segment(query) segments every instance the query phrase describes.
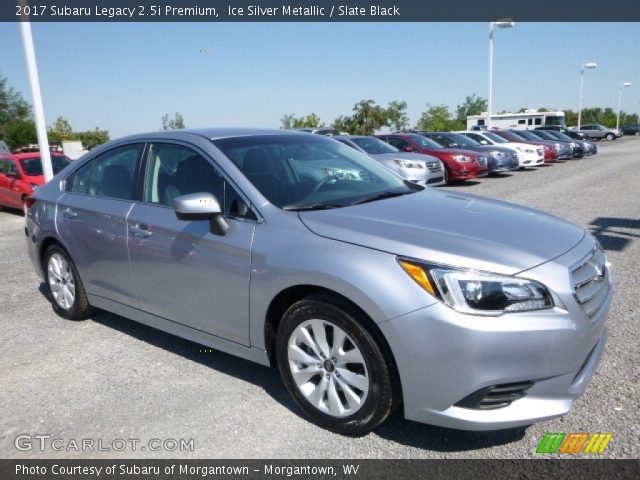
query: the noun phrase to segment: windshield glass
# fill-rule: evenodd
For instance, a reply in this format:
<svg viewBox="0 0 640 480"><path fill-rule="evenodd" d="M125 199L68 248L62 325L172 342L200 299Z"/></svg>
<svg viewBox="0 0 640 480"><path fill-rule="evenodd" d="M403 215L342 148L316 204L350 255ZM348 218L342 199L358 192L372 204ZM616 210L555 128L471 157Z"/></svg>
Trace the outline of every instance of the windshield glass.
<svg viewBox="0 0 640 480"><path fill-rule="evenodd" d="M431 138L440 144L446 147L451 148L474 148L480 146L480 144L472 139L465 136L461 134L453 133L445 133L441 134L435 133L437 134L432 134Z"/></svg>
<svg viewBox="0 0 640 480"><path fill-rule="evenodd" d="M547 140L552 139L553 141L553 137L550 136L547 131L529 131L531 132L526 132L531 136L535 137L538 139Z"/></svg>
<svg viewBox="0 0 640 480"><path fill-rule="evenodd" d="M545 125L552 125L556 126L558 125L563 126L567 125L565 123L565 116L547 115L545 115Z"/></svg>
<svg viewBox="0 0 640 480"><path fill-rule="evenodd" d="M427 148L436 149L440 149L445 148L444 146L431 139L419 134L410 134L409 137L412 141L418 144Z"/></svg>
<svg viewBox="0 0 640 480"><path fill-rule="evenodd" d="M511 132L516 135L528 140L529 140L537 141L542 140L534 135L527 131L519 131L517 132Z"/></svg>
<svg viewBox="0 0 640 480"><path fill-rule="evenodd" d="M352 137L351 140L366 152L370 154L376 154L397 153L400 151L391 145L379 139L371 137Z"/></svg>
<svg viewBox="0 0 640 480"><path fill-rule="evenodd" d="M25 158L20 160L23 169L26 175L31 176L36 176L43 175L43 169L40 157ZM54 175L58 173L68 165L70 164L70 160L66 156L52 155L51 158Z"/></svg>
<svg viewBox="0 0 640 480"><path fill-rule="evenodd" d="M242 172L251 183L275 206L290 210L320 207L343 207L357 203L362 199L384 194L396 195L414 192L422 188L407 183L376 161L346 145L321 136L295 135L260 135L220 139L212 141Z"/></svg>
<svg viewBox="0 0 640 480"><path fill-rule="evenodd" d="M492 132L483 132L483 135L492 141L496 143L509 143L509 141L502 137Z"/></svg>

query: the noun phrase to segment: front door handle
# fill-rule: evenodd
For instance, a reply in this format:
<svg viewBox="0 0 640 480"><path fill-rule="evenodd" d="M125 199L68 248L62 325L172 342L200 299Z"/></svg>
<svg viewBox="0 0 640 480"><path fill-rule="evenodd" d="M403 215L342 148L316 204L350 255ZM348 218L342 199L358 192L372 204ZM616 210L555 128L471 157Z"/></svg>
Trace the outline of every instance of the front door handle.
<svg viewBox="0 0 640 480"><path fill-rule="evenodd" d="M66 209L62 211L63 216L70 219L74 218L79 214L72 209L68 207Z"/></svg>
<svg viewBox="0 0 640 480"><path fill-rule="evenodd" d="M142 238L146 238L152 235L152 232L149 230L148 226L141 224L134 224L136 225L131 225L129 228L130 231L134 236Z"/></svg>

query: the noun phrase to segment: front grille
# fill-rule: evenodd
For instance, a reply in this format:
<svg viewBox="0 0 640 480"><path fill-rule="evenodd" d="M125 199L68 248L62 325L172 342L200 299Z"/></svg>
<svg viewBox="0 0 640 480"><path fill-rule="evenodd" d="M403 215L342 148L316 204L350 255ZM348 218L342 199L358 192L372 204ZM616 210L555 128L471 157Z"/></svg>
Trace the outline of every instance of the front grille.
<svg viewBox="0 0 640 480"><path fill-rule="evenodd" d="M529 381L517 382L519 383L501 384L487 387L477 391L466 397L462 400L455 404L455 406L464 408L486 410L501 408L508 406L513 402L525 396L527 390L533 386L535 382Z"/></svg>
<svg viewBox="0 0 640 480"><path fill-rule="evenodd" d="M442 167L440 162L438 161L439 162L432 161L434 162L427 162L427 167L429 171L433 172L437 172L442 171Z"/></svg>
<svg viewBox="0 0 640 480"><path fill-rule="evenodd" d="M571 268L571 276L576 300L582 307L586 315L592 320L604 305L611 289L609 278L608 263L604 251L598 247L592 250L587 256Z"/></svg>
<svg viewBox="0 0 640 480"><path fill-rule="evenodd" d="M445 179L442 177L435 177L433 178L429 178L426 183L427 184L439 183Z"/></svg>

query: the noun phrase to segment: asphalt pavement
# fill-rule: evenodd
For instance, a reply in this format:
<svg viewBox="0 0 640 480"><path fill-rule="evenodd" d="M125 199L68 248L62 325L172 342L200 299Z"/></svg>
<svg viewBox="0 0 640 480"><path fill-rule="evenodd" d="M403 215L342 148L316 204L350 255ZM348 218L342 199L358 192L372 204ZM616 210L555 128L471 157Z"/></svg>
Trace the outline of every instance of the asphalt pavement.
<svg viewBox="0 0 640 480"><path fill-rule="evenodd" d="M362 438L347 438L318 428L304 419L281 384L277 371L206 348L103 311L85 322L64 321L53 313L25 251L22 213L4 210L0 216L0 458L381 458L536 458L536 448L546 432L612 432L614 437L603 456L640 458L640 357L640 307L640 137L599 143L600 153L595 156L444 188L502 199L542 209L575 222L596 235L604 247L613 266L615 293L609 321L609 339L602 363L585 394L565 417L524 428L493 432L464 432L428 426L404 420L399 412L372 433Z"/></svg>

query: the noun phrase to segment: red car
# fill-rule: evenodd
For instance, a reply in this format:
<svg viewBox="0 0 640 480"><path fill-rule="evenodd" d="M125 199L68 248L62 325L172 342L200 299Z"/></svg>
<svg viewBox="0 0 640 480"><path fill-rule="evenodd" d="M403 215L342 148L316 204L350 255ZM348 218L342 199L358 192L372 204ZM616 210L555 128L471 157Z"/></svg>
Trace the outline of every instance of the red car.
<svg viewBox="0 0 640 480"><path fill-rule="evenodd" d="M539 141L534 141L520 136L513 132L506 130L491 130L491 132L496 134L511 142L525 143L537 146L543 147L544 151L544 163L553 163L557 161L558 155L556 151L553 147L553 142L549 142L541 140Z"/></svg>
<svg viewBox="0 0 640 480"><path fill-rule="evenodd" d="M479 152L455 148L446 148L434 141L424 136L413 133L396 133L390 134L375 135L376 137L392 145L401 151L422 153L434 156L441 160L445 167L445 179L446 183L453 181L462 181L476 178L488 175L488 162L486 157Z"/></svg>
<svg viewBox="0 0 640 480"><path fill-rule="evenodd" d="M42 165L39 152L33 152L29 153L24 153L8 155L0 155L0 209L4 206L12 208L22 209L26 211L27 207L26 200L33 192L35 188L45 183ZM56 174L69 164L70 160L65 155L52 153L51 157L54 174Z"/></svg>

